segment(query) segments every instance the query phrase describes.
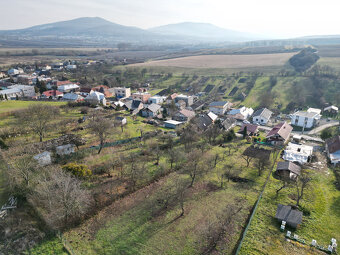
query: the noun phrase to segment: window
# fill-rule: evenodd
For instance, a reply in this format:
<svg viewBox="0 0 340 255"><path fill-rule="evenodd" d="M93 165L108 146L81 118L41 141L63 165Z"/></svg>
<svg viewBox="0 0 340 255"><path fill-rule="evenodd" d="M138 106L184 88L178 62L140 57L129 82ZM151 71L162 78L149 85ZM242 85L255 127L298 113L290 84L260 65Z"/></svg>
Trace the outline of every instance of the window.
<svg viewBox="0 0 340 255"><path fill-rule="evenodd" d="M261 123L262 122L265 120L261 119Z"/></svg>

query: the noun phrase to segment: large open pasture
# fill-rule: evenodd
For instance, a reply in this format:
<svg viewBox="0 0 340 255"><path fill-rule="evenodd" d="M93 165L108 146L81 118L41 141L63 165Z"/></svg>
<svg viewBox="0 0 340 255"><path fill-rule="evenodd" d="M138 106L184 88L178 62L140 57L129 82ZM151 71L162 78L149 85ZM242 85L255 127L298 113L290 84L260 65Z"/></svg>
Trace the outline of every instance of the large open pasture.
<svg viewBox="0 0 340 255"><path fill-rule="evenodd" d="M163 60L159 60L136 64L130 66L167 66L174 67L197 68L240 68L255 67L262 66L260 67L273 66L284 66L290 57L294 56L294 53L280 53L276 54L264 54L242 55L208 55L194 56L178 58Z"/></svg>

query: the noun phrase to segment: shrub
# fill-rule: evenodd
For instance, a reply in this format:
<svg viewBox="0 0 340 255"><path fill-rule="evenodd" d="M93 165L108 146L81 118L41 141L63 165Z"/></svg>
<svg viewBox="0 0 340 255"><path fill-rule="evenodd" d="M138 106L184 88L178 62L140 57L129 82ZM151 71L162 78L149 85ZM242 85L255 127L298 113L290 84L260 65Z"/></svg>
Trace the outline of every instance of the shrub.
<svg viewBox="0 0 340 255"><path fill-rule="evenodd" d="M8 145L4 142L4 140L0 138L0 148L3 149L8 149Z"/></svg>
<svg viewBox="0 0 340 255"><path fill-rule="evenodd" d="M92 175L92 171L85 165L84 164L68 163L62 167L62 169L71 173L75 176L78 177L88 177Z"/></svg>

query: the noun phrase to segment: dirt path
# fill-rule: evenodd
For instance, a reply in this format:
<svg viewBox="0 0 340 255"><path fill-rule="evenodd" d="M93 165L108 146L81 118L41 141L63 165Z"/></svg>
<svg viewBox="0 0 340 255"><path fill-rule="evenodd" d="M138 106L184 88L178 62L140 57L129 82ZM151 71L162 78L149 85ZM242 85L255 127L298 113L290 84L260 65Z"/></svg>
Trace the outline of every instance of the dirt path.
<svg viewBox="0 0 340 255"><path fill-rule="evenodd" d="M339 125L339 122L330 122L332 123L328 123L315 128L308 132L308 135L313 135L318 133L325 129L330 127Z"/></svg>

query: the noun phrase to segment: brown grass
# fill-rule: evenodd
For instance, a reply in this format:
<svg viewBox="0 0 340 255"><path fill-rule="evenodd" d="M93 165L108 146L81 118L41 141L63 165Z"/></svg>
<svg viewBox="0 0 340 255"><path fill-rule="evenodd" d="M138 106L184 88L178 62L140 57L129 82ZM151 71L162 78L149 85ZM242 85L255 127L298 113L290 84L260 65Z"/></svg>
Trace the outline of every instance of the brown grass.
<svg viewBox="0 0 340 255"><path fill-rule="evenodd" d="M210 55L194 56L178 58L163 60L150 61L150 62L134 64L129 66L168 66L175 67L198 68L240 68L247 67L270 66L283 66L294 53L278 53L276 54L264 54L242 55Z"/></svg>

